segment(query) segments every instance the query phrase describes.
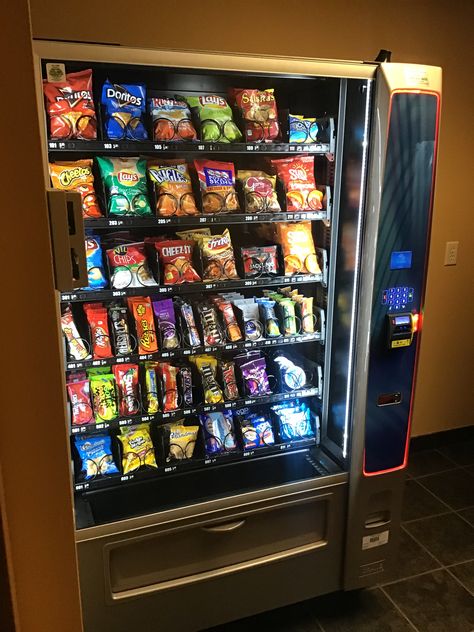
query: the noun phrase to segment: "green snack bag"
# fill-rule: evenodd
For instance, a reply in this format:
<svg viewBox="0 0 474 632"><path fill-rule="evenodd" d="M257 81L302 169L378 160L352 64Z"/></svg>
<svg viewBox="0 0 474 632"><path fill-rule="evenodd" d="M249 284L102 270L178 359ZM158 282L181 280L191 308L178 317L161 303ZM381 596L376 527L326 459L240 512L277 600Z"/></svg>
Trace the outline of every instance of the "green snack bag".
<svg viewBox="0 0 474 632"><path fill-rule="evenodd" d="M146 160L138 158L112 158L98 157L97 159L102 179L106 190L108 214L113 216L136 215L142 216L152 214L147 195L146 166Z"/></svg>
<svg viewBox="0 0 474 632"><path fill-rule="evenodd" d="M200 133L202 141L229 143L242 141L242 134L232 119L232 110L225 99L217 95L200 95L200 96L179 97L181 100L185 100L193 111L200 122Z"/></svg>
<svg viewBox="0 0 474 632"><path fill-rule="evenodd" d="M96 423L100 423L106 421L110 421L116 418L118 414L117 400L114 376L110 374L90 375L90 391Z"/></svg>

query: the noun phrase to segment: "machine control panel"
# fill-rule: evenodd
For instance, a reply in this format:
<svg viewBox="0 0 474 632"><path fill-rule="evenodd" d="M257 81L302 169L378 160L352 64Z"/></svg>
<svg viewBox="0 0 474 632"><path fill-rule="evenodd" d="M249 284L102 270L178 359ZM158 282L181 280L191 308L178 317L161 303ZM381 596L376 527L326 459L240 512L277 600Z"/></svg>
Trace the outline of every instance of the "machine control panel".
<svg viewBox="0 0 474 632"><path fill-rule="evenodd" d="M410 287L403 287L393 287L382 290L382 305L386 305L389 311L394 311L404 309L406 308L408 304L414 302L414 288Z"/></svg>
<svg viewBox="0 0 474 632"><path fill-rule="evenodd" d="M413 336L415 331L415 320L412 313L405 313L401 314L391 314L387 315L388 323L388 347L391 349L410 346L413 340Z"/></svg>

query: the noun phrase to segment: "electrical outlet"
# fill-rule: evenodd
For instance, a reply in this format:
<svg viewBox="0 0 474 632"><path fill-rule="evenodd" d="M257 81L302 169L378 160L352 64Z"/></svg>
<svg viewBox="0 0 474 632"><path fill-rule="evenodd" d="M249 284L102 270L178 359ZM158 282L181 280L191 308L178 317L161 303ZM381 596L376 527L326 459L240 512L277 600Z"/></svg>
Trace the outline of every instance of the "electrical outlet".
<svg viewBox="0 0 474 632"><path fill-rule="evenodd" d="M446 242L444 262L444 266L452 266L457 264L457 260L459 241L449 241L451 242Z"/></svg>

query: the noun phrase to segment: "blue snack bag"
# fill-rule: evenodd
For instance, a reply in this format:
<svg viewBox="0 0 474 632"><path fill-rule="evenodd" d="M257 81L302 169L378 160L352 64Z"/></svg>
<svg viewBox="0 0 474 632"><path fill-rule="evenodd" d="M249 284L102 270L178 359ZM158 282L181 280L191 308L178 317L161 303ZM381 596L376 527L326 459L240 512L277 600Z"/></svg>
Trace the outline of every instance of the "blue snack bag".
<svg viewBox="0 0 474 632"><path fill-rule="evenodd" d="M314 437L315 433L311 421L311 410L305 403L301 403L296 399L294 402L281 404L273 406L272 409L278 419L280 436L283 441L299 440L300 439Z"/></svg>
<svg viewBox="0 0 474 632"><path fill-rule="evenodd" d="M100 239L97 235L91 234L86 234L85 242L86 256L86 261L88 276L88 287L81 289L90 290L95 290L105 288L108 284L103 265L101 245Z"/></svg>
<svg viewBox="0 0 474 632"><path fill-rule="evenodd" d="M208 455L236 450L237 446L234 432L233 419L231 411L207 412L199 415L201 424L204 430L205 440L205 448Z"/></svg>
<svg viewBox="0 0 474 632"><path fill-rule="evenodd" d="M300 115L295 115L289 114L288 123L289 121L289 143L304 143L308 144L316 142L319 128L315 118L306 118Z"/></svg>
<svg viewBox="0 0 474 632"><path fill-rule="evenodd" d="M148 136L143 119L146 108L146 87L140 84L136 85L124 84L113 84L107 80L103 85L102 92L101 102L105 110L105 127L104 131L106 136L109 140L121 140L125 139L136 140L147 140Z"/></svg>
<svg viewBox="0 0 474 632"><path fill-rule="evenodd" d="M119 473L118 469L114 462L111 447L111 440L110 436L101 434L82 438L78 437L75 438L75 445L81 459L81 471L85 473L85 479L87 480L100 475L107 475Z"/></svg>

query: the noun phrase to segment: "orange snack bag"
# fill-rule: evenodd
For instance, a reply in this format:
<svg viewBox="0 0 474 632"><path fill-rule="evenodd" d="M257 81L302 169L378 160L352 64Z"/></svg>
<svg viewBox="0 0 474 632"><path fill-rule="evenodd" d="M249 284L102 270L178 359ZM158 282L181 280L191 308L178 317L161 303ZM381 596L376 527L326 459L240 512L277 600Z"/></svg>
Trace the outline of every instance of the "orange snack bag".
<svg viewBox="0 0 474 632"><path fill-rule="evenodd" d="M156 209L157 215L162 217L194 215L199 214L195 201L193 193L191 179L188 167L185 161L180 159L174 160L161 160L157 162L150 163L148 167L148 175L154 187L157 200Z"/></svg>
<svg viewBox="0 0 474 632"><path fill-rule="evenodd" d="M54 189L68 191L75 191L81 194L83 218L93 218L102 217L102 215L94 189L94 178L92 170L92 159L85 159L72 162L63 162L49 163L49 171L52 184Z"/></svg>
<svg viewBox="0 0 474 632"><path fill-rule="evenodd" d="M128 307L133 316L135 323L138 345L138 354L144 354L152 353L158 351L157 338L155 328L151 301L149 297L129 297L127 300Z"/></svg>
<svg viewBox="0 0 474 632"><path fill-rule="evenodd" d="M316 274L321 273L321 271L316 254L311 227L311 222L302 222L280 223L276 224L276 240L281 245L284 261L284 269L285 275L304 274Z"/></svg>
<svg viewBox="0 0 474 632"><path fill-rule="evenodd" d="M323 193L317 189L314 174L314 156L300 156L288 158L271 160L272 166L283 183L286 194L287 212L306 210L313 211L322 209L322 203Z"/></svg>

